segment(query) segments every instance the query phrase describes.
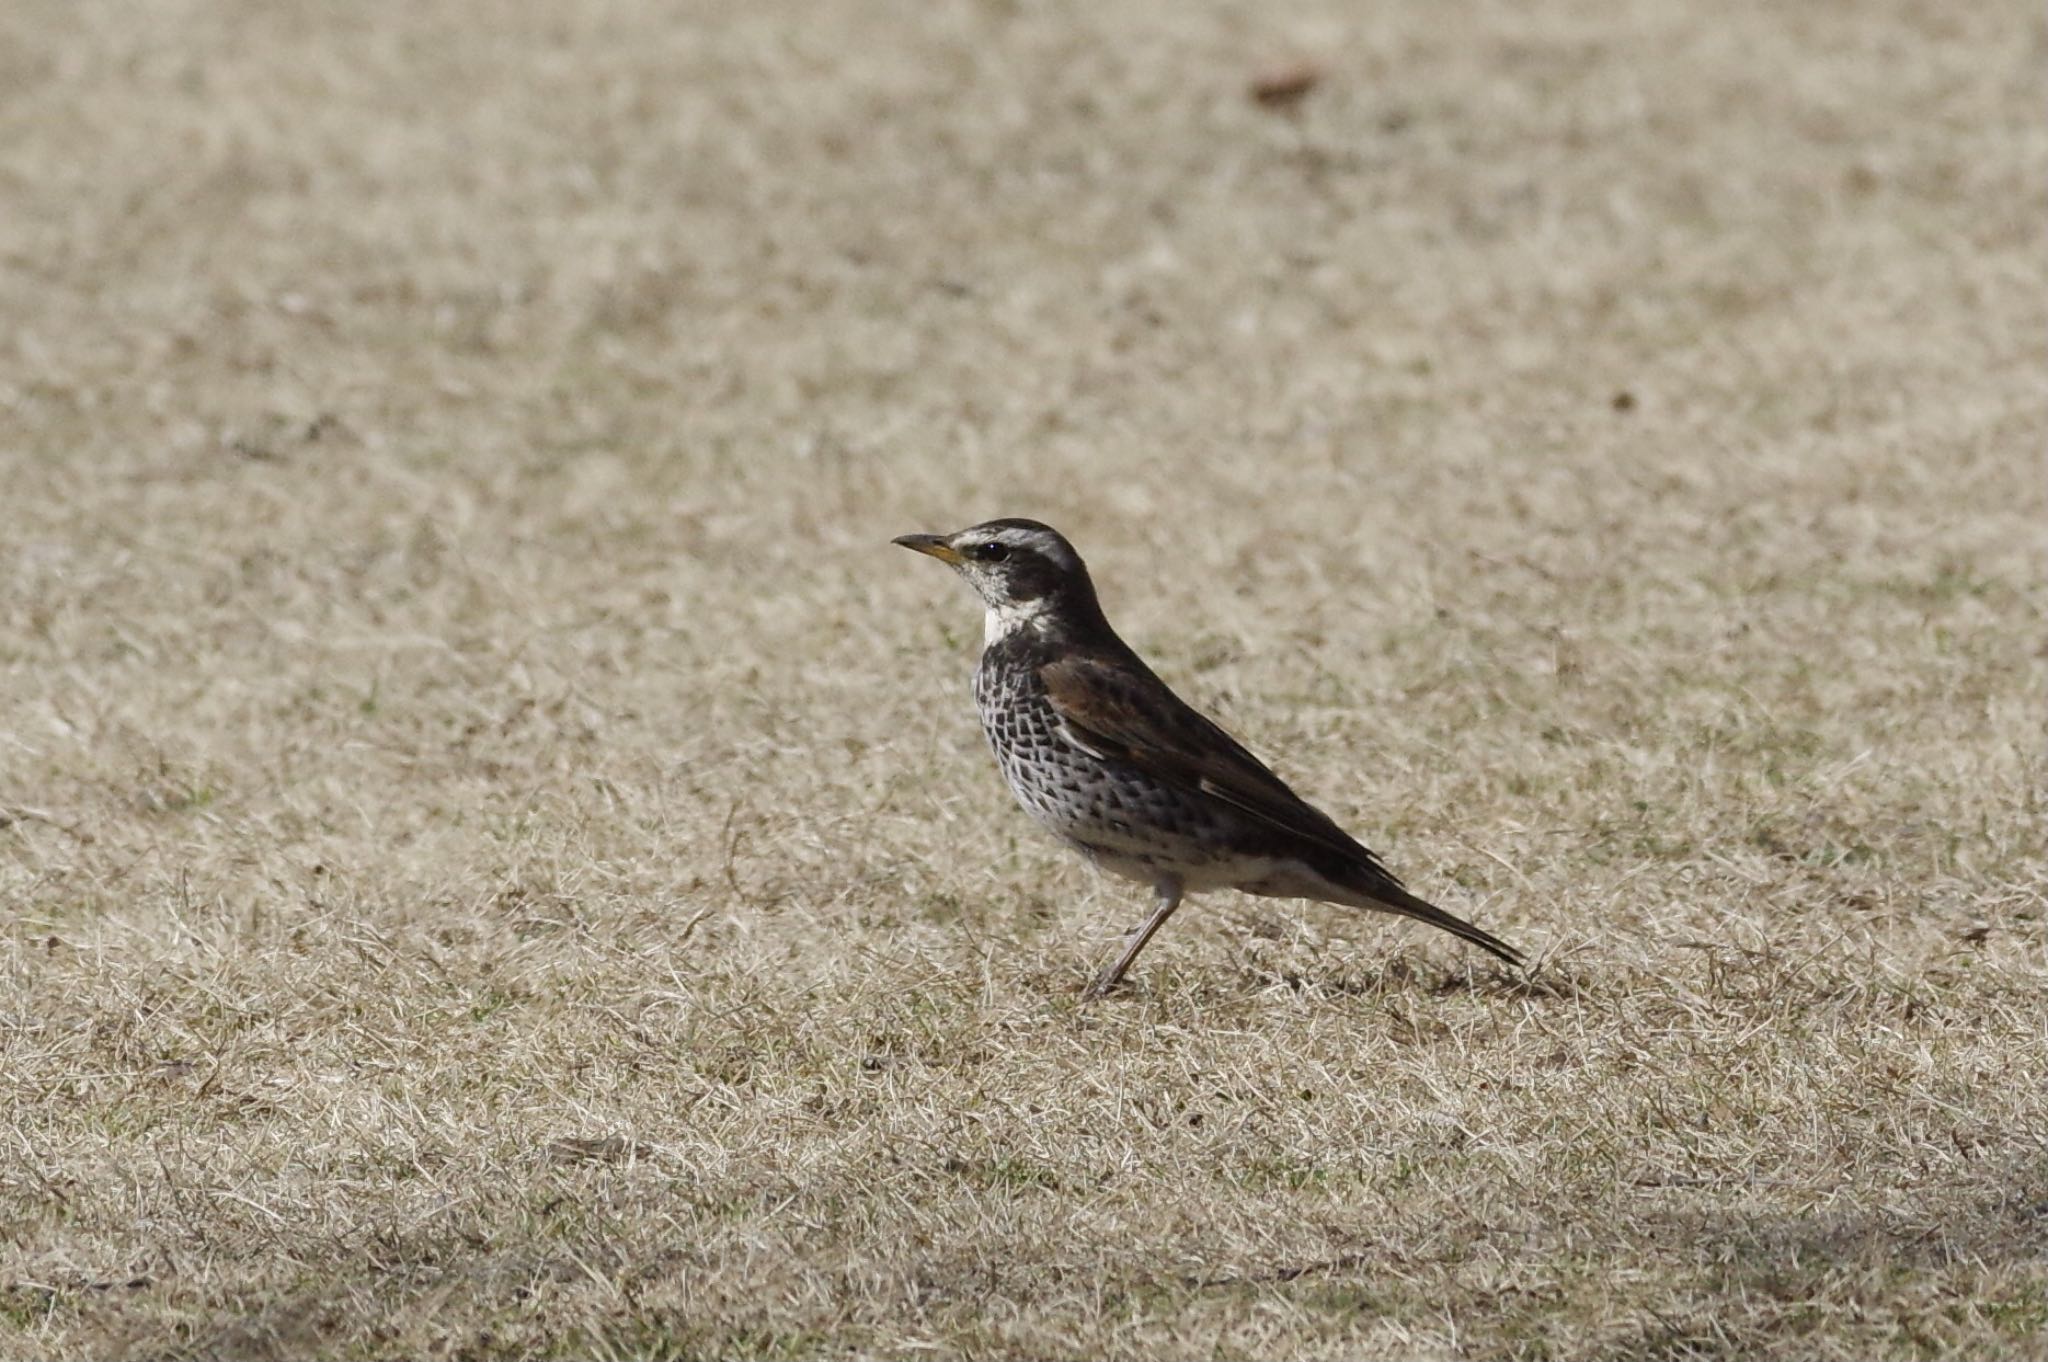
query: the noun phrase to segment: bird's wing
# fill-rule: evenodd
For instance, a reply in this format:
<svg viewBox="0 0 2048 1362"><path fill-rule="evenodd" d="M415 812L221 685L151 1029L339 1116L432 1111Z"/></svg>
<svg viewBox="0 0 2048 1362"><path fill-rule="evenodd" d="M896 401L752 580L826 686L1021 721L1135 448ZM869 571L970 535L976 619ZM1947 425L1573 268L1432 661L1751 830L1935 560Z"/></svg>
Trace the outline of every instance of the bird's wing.
<svg viewBox="0 0 2048 1362"><path fill-rule="evenodd" d="M1102 658L1084 654L1065 657L1041 666L1039 674L1049 701L1073 741L1106 760L1122 762L1168 784L1227 803L1273 826L1350 860L1360 861L1399 885L1374 855L1319 810L1308 804L1234 738L1184 702L1133 658L1114 665Z"/></svg>

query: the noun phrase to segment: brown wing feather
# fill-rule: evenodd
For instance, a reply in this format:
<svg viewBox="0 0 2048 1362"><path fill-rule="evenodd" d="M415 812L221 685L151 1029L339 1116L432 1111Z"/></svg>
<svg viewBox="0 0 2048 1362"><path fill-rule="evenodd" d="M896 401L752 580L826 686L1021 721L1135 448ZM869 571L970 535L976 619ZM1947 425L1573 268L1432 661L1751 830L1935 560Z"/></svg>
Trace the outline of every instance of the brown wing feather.
<svg viewBox="0 0 2048 1362"><path fill-rule="evenodd" d="M1084 655L1064 657L1039 669L1049 702L1077 741L1108 758L1127 762L1157 779L1231 804L1282 830L1387 875L1374 856L1323 813L1307 803L1233 737L1184 702L1132 657L1112 665L1102 658Z"/></svg>
<svg viewBox="0 0 2048 1362"><path fill-rule="evenodd" d="M1177 697L1133 655L1115 659L1079 654L1046 664L1038 670L1048 698L1073 740L1107 759L1125 762L1164 782L1223 801L1327 853L1334 853L1354 878L1349 883L1389 911L1419 919L1484 948L1512 966L1521 966L1520 953L1495 936L1409 893L1374 853L1344 832L1332 819L1298 797L1283 781L1233 738Z"/></svg>

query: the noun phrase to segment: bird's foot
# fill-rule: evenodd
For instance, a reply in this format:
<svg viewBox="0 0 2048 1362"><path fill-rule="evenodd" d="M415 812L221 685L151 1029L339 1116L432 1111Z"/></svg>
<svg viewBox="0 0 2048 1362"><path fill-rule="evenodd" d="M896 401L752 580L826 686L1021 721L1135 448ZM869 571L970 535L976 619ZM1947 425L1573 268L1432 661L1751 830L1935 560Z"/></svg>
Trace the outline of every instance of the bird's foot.
<svg viewBox="0 0 2048 1362"><path fill-rule="evenodd" d="M1098 1001L1116 988L1122 978L1123 970L1118 963L1102 970L1087 987L1081 996L1081 1001L1084 1005Z"/></svg>

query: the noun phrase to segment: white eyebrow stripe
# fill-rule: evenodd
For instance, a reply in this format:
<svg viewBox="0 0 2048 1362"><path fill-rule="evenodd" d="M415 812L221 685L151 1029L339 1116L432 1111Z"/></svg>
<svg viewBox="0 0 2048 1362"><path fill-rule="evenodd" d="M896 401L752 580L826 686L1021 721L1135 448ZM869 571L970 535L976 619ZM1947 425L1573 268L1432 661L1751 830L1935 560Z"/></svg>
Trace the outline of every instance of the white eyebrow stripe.
<svg viewBox="0 0 2048 1362"><path fill-rule="evenodd" d="M1043 531L1013 527L1004 527L986 537L1012 547L1025 548L1039 553L1065 570L1072 570L1080 565L1078 556L1060 539Z"/></svg>

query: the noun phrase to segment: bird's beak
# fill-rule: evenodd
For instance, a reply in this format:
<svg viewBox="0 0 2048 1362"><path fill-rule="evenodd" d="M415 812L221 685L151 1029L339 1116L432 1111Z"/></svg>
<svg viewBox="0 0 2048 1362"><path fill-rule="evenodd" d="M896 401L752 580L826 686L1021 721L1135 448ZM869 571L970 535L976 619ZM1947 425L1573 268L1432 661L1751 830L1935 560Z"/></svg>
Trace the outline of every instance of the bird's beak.
<svg viewBox="0 0 2048 1362"><path fill-rule="evenodd" d="M962 560L962 555L952 547L945 537L931 534L909 534L894 538L893 543L936 558L950 565L958 565Z"/></svg>

